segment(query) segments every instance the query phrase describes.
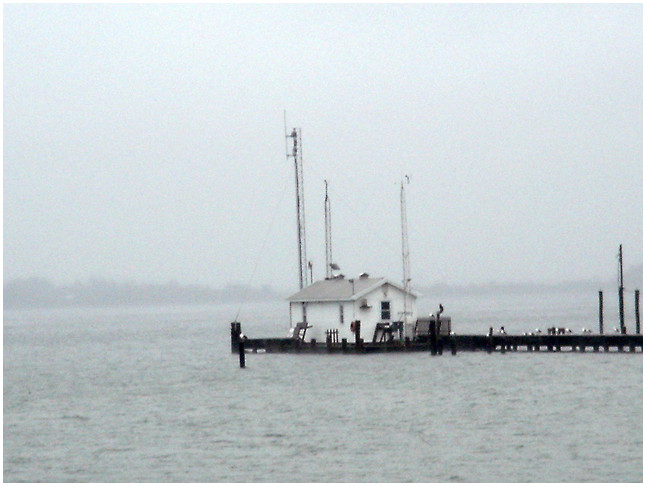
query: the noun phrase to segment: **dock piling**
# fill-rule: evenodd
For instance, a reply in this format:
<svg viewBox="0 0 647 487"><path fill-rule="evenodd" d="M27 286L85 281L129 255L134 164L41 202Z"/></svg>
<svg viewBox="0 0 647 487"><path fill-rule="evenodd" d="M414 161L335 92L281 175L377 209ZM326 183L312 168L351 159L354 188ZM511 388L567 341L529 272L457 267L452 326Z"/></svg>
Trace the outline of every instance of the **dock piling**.
<svg viewBox="0 0 647 487"><path fill-rule="evenodd" d="M603 292L601 289L599 292L599 331L600 335L604 334L604 326L603 305Z"/></svg>
<svg viewBox="0 0 647 487"><path fill-rule="evenodd" d="M437 350L436 327L435 323L433 323L430 319L429 328L429 342L430 354L433 356L437 355L438 350Z"/></svg>
<svg viewBox="0 0 647 487"><path fill-rule="evenodd" d="M361 320L357 320L352 323L353 325L352 329L354 330L355 338L355 346L357 351L360 351L362 348L362 341L360 337L361 335Z"/></svg>
<svg viewBox="0 0 647 487"><path fill-rule="evenodd" d="M245 368L245 342L244 337L241 337L238 343L239 360L240 368Z"/></svg>
<svg viewBox="0 0 647 487"><path fill-rule="evenodd" d="M640 290L636 289L634 294L635 298L635 312L636 330L636 334L640 334L640 310L639 306L640 296Z"/></svg>
<svg viewBox="0 0 647 487"><path fill-rule="evenodd" d="M238 345L239 339L241 335L241 326L240 322L231 322L231 349L232 353L237 353L238 349Z"/></svg>
<svg viewBox="0 0 647 487"><path fill-rule="evenodd" d="M619 302L619 317L620 331L623 336L627 334L624 317L624 290L623 267L623 256L622 245L620 245L619 250L619 286L618 290Z"/></svg>

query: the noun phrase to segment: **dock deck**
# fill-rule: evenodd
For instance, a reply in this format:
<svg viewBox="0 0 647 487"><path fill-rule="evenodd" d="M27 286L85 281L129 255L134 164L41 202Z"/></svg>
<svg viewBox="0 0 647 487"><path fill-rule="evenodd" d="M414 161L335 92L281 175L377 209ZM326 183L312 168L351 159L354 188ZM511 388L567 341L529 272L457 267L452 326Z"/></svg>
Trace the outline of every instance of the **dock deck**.
<svg viewBox="0 0 647 487"><path fill-rule="evenodd" d="M379 342L365 342L361 340L357 343L344 340L337 342L330 341L320 342L313 340L309 342L291 338L248 338L243 341L245 352L288 353L368 353L391 352L426 352L434 354L465 352L565 352L569 351L586 352L637 352L642 353L643 339L642 335L632 334L598 335L594 334L570 335L459 335L441 336L434 340L429 339ZM240 340L232 332L232 353L238 353Z"/></svg>

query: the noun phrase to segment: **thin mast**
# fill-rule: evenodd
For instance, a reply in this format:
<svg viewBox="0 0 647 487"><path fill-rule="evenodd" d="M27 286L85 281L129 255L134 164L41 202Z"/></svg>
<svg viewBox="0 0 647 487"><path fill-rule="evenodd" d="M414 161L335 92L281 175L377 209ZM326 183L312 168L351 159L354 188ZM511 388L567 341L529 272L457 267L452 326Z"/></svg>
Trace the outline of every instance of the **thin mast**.
<svg viewBox="0 0 647 487"><path fill-rule="evenodd" d="M400 197L401 207L401 215L402 251L403 275L403 287L405 291L404 300L404 313L403 320L406 329L407 320L409 312L408 307L408 301L410 290L410 284L411 280L410 275L409 247L408 240L408 234L406 208L406 198L404 184L404 180L401 180L401 187ZM407 184L409 184L409 176L405 176Z"/></svg>
<svg viewBox="0 0 647 487"><path fill-rule="evenodd" d="M626 329L624 321L624 291L623 268L623 261L622 244L619 247L619 276L618 274L619 288L618 292L619 294L619 308L620 330L621 334L626 334Z"/></svg>
<svg viewBox="0 0 647 487"><path fill-rule="evenodd" d="M332 251L331 228L331 213L330 202L328 194L328 181L324 179L325 187L325 200L324 204L325 218L325 242L326 264L326 279L332 279Z"/></svg>
<svg viewBox="0 0 647 487"><path fill-rule="evenodd" d="M303 176L301 133L301 128L293 128L291 134L286 136L293 139L292 154L287 154L288 159L290 157L294 158L295 172L296 200L297 220L298 258L299 260L299 289L303 289L307 284L307 276L308 264L306 254L305 222Z"/></svg>

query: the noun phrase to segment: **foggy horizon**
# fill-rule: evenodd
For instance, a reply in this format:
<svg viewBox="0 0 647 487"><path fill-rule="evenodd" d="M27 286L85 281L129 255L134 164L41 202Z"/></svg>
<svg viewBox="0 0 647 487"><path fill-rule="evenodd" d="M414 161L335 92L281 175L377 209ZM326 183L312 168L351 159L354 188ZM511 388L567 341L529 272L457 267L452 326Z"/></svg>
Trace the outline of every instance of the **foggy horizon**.
<svg viewBox="0 0 647 487"><path fill-rule="evenodd" d="M324 178L330 183L333 259L348 278L364 272L402 282L399 184L405 176L412 287L436 284L553 283L615 279L618 245L623 244L625 270L642 265L642 5L601 4L389 5L94 5L4 5L4 282L35 277L65 284L98 278L110 281L215 286L231 284L291 290L298 287L294 167L285 157L284 109L288 127L302 128L307 247L316 280L324 277Z"/></svg>
<svg viewBox="0 0 647 487"><path fill-rule="evenodd" d="M273 292L291 294L298 288L298 283L263 283L257 284L231 280L212 284L203 284L195 282L182 282L177 279L172 278L165 281L155 281L143 279L114 279L104 276L91 276L85 279L76 279L72 281L63 281L37 275L25 276L3 281L5 286L18 282L37 281L48 282L56 286L82 286L94 284L108 284L146 286L160 286L201 287L215 289L240 288L261 290L266 289ZM562 287L570 284L581 285L593 285L602 288L617 283L618 275L610 275L587 278L552 281L525 280L519 281L459 282L446 281L424 282L412 282L412 290L438 287L457 288L482 288L519 285L530 287ZM624 277L627 289L636 287L642 289L642 263L624 267ZM399 281L388 276L372 275L370 277L383 277L391 280L398 285L402 285ZM345 275L345 278L353 278L358 276Z"/></svg>

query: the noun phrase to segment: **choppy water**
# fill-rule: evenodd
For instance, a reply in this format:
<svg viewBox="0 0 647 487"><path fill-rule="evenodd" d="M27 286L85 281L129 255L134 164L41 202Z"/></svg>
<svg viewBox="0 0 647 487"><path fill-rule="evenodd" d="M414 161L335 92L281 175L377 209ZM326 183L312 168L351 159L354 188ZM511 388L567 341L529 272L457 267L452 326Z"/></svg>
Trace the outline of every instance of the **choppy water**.
<svg viewBox="0 0 647 487"><path fill-rule="evenodd" d="M425 353L373 355L247 355L247 369L241 370L229 347L229 323L237 313L237 306L16 311L4 312L4 481L101 482L174 481L261 482L368 482L523 481L604 482L642 481L642 354L588 353L463 353L433 357ZM593 296L509 296L447 299L443 304L453 318L456 332L485 332L489 326L504 325L510 331L529 331L542 322L574 328L597 327L597 298ZM248 336L283 335L287 318L286 303L245 305L239 317Z"/></svg>

